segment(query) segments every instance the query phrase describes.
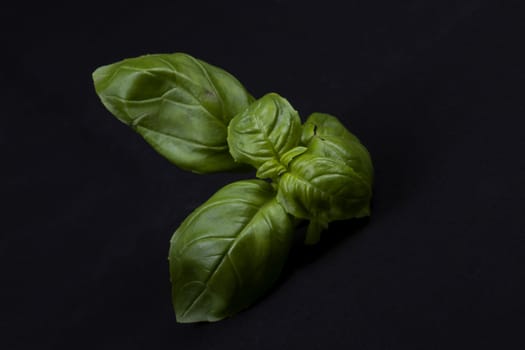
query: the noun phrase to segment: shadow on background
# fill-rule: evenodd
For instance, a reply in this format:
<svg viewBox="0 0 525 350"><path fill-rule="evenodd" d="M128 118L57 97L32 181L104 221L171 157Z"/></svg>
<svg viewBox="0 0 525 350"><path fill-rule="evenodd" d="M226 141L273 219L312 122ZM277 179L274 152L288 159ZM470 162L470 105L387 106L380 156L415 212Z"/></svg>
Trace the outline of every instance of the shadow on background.
<svg viewBox="0 0 525 350"><path fill-rule="evenodd" d="M304 242L308 221L302 222L297 229L294 237L294 241L286 264L278 280L274 286L270 291L270 293L281 285L285 283L295 271L299 270L315 262L322 257L329 253L344 240L360 233L369 221L369 218L354 219L341 221L335 221L330 224L329 228L321 233L321 239L316 245L305 245Z"/></svg>

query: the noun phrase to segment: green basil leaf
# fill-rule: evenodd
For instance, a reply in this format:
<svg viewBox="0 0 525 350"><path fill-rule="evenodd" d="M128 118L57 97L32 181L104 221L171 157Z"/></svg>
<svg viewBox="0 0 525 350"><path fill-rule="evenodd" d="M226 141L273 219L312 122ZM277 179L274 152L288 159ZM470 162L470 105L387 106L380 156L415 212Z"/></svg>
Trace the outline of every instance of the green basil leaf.
<svg viewBox="0 0 525 350"><path fill-rule="evenodd" d="M312 244L318 241L320 233L331 221L361 217L370 215L370 202L372 194L373 169L369 154L366 149L335 117L325 114L316 113L309 117L303 128L302 142L307 145L307 151L291 161L287 172L280 177L278 187L278 201L284 206L287 211L296 217L310 220L305 243Z"/></svg>
<svg viewBox="0 0 525 350"><path fill-rule="evenodd" d="M343 124L334 116L324 113L312 113L308 118L304 124L301 139L303 144L308 144L311 138L315 136L333 136L354 141L359 142L359 139L345 128Z"/></svg>
<svg viewBox="0 0 525 350"><path fill-rule="evenodd" d="M373 167L369 153L356 136L349 132L337 118L328 114L320 113L313 113L306 121L303 128L302 139L303 144L307 145L311 152L318 155L341 160L359 174L367 181L372 183L373 179Z"/></svg>
<svg viewBox="0 0 525 350"><path fill-rule="evenodd" d="M287 168L277 160L275 159L271 159L261 164L263 165L261 165L257 170L256 175L256 177L263 179L268 178L273 178L277 177L286 171L287 171Z"/></svg>
<svg viewBox="0 0 525 350"><path fill-rule="evenodd" d="M308 219L315 219L320 222L327 223L334 220L339 220L370 215L368 206L371 193L371 185L366 181L350 167L339 161L307 152L292 161L288 172L284 173L279 180L278 200L288 212L299 218Z"/></svg>
<svg viewBox="0 0 525 350"><path fill-rule="evenodd" d="M297 146L290 150L285 153L281 158L281 162L286 168L290 162L295 158L300 155L304 153L308 150L306 147L302 146Z"/></svg>
<svg viewBox="0 0 525 350"><path fill-rule="evenodd" d="M98 68L93 74L95 89L106 108L120 120L134 129L159 153L181 168L198 173L207 173L231 170L240 167L229 154L227 142L227 126L232 117L248 107L253 99L240 83L231 75L220 69L183 53L147 55L129 59Z"/></svg>
<svg viewBox="0 0 525 350"><path fill-rule="evenodd" d="M231 121L228 128L228 142L232 156L238 162L249 164L257 168L263 167L264 171L257 173L261 177L276 177L282 171L281 162L281 158L286 152L299 145L301 133L301 122L298 114L286 99L274 93L269 93L253 103L246 109L234 117Z"/></svg>
<svg viewBox="0 0 525 350"><path fill-rule="evenodd" d="M294 220L275 199L275 191L269 183L261 180L243 180L225 186L191 214L181 225L173 235L169 255L173 302L178 322L216 321L231 315L247 307L265 293L278 277L287 257L293 236Z"/></svg>

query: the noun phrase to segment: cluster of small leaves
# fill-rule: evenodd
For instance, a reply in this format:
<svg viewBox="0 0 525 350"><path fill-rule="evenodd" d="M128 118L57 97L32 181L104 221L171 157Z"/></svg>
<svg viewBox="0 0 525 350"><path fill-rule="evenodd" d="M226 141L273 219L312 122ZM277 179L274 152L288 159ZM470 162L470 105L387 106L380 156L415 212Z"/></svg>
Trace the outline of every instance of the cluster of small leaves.
<svg viewBox="0 0 525 350"><path fill-rule="evenodd" d="M289 253L295 227L300 220L309 220L305 243L314 245L330 221L369 216L372 191L373 169L367 149L333 116L321 113L312 113L303 125L299 116L287 100L274 92L255 100L233 76L221 69L182 53L141 56L98 68L93 74L96 91L105 107L120 120L134 129L158 152L180 168L200 174L254 168L258 179L238 181L224 187L189 215L175 232L171 240L169 256L173 303L178 322L218 321L248 307L269 289L278 277Z"/></svg>

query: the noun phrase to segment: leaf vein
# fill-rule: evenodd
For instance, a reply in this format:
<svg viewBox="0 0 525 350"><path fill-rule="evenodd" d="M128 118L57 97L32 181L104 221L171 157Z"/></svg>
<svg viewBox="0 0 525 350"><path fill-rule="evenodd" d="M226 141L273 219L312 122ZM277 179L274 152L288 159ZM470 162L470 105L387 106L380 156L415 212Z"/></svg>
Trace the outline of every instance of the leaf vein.
<svg viewBox="0 0 525 350"><path fill-rule="evenodd" d="M178 135L169 134L155 130L139 125L137 125L137 130L147 130L147 131L152 133L161 135L170 138L176 139L185 143L202 148L209 150L219 151L223 151L228 149L228 145L220 146L216 146L206 145L193 140L187 139L182 137ZM145 119L147 118L143 118L141 120Z"/></svg>
<svg viewBox="0 0 525 350"><path fill-rule="evenodd" d="M193 57L188 55L188 56L202 72L208 82L213 90L220 104L222 113L221 117L224 117L225 113L225 110L223 101L221 96L218 91L217 87L215 85L212 81L210 76L208 72L205 68L200 61ZM226 123L227 122L223 120L223 122L225 122Z"/></svg>
<svg viewBox="0 0 525 350"><path fill-rule="evenodd" d="M189 307L185 310L182 315L183 319L189 311L193 308L204 294L209 287L209 283L211 279L224 262L236 245L236 244L246 233L246 228L250 226L250 225L254 220L257 216L257 214L261 212L267 206L270 201L269 200L257 211L256 211L252 217L240 232L232 243L227 252L223 256L222 258L216 265L213 269L214 272L211 273L204 282L205 287L202 290L195 298L191 303Z"/></svg>

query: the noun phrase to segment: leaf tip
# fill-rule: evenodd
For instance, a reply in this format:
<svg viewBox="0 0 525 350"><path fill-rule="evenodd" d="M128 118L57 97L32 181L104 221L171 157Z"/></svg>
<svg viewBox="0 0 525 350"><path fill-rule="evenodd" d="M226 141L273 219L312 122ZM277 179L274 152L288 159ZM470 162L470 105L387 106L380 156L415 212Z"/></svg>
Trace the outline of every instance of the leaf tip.
<svg viewBox="0 0 525 350"><path fill-rule="evenodd" d="M92 74L92 78L94 83L95 89L98 94L100 94L104 87L108 77L109 76L111 75L112 65L106 65L104 66L98 67Z"/></svg>

